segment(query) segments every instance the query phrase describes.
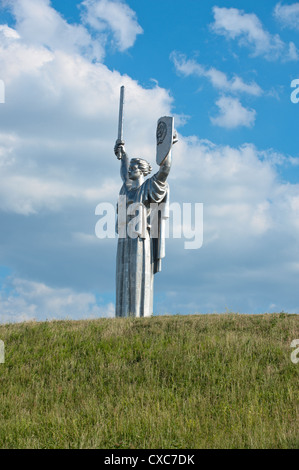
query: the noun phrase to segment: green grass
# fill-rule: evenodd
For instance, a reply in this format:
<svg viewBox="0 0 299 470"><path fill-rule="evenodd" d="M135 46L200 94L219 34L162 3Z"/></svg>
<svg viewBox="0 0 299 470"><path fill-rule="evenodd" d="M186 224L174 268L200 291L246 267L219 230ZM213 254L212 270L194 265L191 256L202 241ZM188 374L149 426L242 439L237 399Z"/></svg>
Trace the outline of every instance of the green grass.
<svg viewBox="0 0 299 470"><path fill-rule="evenodd" d="M190 448L298 448L298 385L299 365L291 362L291 341L299 337L299 316L286 314L252 315L225 314L163 317L144 319L108 319L0 325L0 338L5 342L6 362L0 366L0 448Z"/></svg>

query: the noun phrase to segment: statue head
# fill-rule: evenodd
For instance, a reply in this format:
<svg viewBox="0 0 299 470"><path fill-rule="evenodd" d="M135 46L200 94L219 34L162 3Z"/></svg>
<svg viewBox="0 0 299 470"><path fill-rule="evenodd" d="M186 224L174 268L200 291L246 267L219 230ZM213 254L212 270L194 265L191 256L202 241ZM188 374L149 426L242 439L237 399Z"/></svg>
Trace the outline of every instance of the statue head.
<svg viewBox="0 0 299 470"><path fill-rule="evenodd" d="M132 180L136 180L140 178L142 176L146 176L151 173L152 169L151 165L145 160L140 158L134 158L130 160L129 171L129 178Z"/></svg>

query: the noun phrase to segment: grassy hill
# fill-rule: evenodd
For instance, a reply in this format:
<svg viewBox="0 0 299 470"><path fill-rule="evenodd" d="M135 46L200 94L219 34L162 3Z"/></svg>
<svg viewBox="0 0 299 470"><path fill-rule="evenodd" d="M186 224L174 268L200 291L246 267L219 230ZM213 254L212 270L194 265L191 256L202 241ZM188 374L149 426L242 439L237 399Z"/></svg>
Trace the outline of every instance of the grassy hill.
<svg viewBox="0 0 299 470"><path fill-rule="evenodd" d="M270 315L238 315L234 314L156 317L145 319L104 319L85 321L69 321L4 325L0 326L0 338L5 342L6 362L0 365L0 448L258 448L298 448L298 387L299 365L291 363L291 341L299 337L299 316L283 314Z"/></svg>

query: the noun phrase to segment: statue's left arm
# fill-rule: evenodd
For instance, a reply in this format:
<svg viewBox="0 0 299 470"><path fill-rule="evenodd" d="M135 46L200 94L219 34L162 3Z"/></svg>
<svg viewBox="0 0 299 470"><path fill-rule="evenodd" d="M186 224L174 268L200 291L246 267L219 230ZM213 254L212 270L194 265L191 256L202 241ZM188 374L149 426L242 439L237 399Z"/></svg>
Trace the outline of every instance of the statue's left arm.
<svg viewBox="0 0 299 470"><path fill-rule="evenodd" d="M171 150L160 166L160 168L158 172L156 174L157 179L161 182L166 182L168 176L170 172L172 160L171 154Z"/></svg>

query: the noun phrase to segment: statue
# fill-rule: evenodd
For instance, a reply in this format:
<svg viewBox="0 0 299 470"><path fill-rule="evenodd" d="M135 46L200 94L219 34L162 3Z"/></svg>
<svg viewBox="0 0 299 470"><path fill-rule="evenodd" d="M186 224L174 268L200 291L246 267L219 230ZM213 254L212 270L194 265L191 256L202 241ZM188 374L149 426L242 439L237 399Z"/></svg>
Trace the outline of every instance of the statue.
<svg viewBox="0 0 299 470"><path fill-rule="evenodd" d="M123 114L124 86L121 90L118 137L114 149L115 154L121 162L121 175L123 182L120 192L119 202L122 196L126 209L125 228L125 235L118 238L116 277L116 317L150 317L153 313L153 293L154 275L161 270L161 260L165 255L165 246L164 227L165 221L168 216L168 208L169 190L167 180L171 167L171 146L177 141L173 126L173 118L167 117L159 119L157 130L157 162L161 168L151 177L145 180L146 176L150 174L152 169L150 164L142 158L133 158L130 162L126 153L122 134ZM162 209L157 211L157 233L153 236L150 220L153 204L159 208L158 203ZM136 213L137 206L141 223L135 228L134 233L129 234L127 228ZM116 225L119 230L119 217ZM118 214L120 207L120 202L118 206Z"/></svg>

